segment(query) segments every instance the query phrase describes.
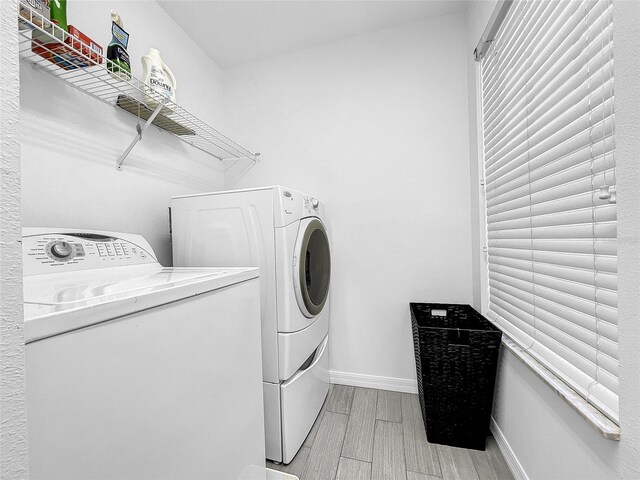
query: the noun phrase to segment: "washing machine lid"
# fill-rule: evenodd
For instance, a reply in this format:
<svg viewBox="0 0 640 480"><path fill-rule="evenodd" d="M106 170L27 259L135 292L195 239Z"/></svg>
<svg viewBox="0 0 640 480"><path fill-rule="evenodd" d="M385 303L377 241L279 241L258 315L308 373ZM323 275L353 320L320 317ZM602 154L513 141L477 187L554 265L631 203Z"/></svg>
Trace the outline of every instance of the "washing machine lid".
<svg viewBox="0 0 640 480"><path fill-rule="evenodd" d="M24 277L24 299L25 339L26 343L88 326L221 288L258 277L258 269L246 267L164 268L157 263L150 264L28 276Z"/></svg>

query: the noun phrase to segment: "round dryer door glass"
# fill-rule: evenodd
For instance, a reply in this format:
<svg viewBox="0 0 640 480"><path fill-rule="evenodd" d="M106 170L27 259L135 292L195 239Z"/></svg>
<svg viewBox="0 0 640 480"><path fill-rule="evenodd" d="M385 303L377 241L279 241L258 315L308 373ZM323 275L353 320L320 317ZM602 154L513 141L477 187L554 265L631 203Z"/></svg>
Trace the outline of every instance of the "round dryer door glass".
<svg viewBox="0 0 640 480"><path fill-rule="evenodd" d="M314 316L319 314L322 310L328 295L331 269L330 252L326 231L321 221L317 219L303 221L302 226L304 230L300 241L298 278L300 295L302 302L298 299L301 308L307 316Z"/></svg>

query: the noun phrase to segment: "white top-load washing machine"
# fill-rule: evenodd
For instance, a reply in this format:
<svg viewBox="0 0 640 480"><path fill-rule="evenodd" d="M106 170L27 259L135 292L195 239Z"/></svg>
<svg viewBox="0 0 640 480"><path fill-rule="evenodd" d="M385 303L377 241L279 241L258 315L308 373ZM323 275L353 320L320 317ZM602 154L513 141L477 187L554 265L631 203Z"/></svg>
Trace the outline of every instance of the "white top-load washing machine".
<svg viewBox="0 0 640 480"><path fill-rule="evenodd" d="M265 405L266 457L274 461L290 463L307 436L322 406L328 390L328 365L329 289L331 266L329 243L323 219L323 206L314 197L281 186L208 193L172 198L171 209L174 264L184 266L260 266L264 398Z"/></svg>
<svg viewBox="0 0 640 480"><path fill-rule="evenodd" d="M162 268L148 243L138 235L66 229L24 228L23 237L25 337L30 479L99 479L265 479L264 440L258 268Z"/></svg>

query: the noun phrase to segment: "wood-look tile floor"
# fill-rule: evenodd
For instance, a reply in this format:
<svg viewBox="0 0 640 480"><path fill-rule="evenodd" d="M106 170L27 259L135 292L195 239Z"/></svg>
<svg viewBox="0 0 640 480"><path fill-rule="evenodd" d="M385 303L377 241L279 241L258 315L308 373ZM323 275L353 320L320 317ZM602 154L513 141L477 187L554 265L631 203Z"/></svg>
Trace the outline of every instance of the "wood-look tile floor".
<svg viewBox="0 0 640 480"><path fill-rule="evenodd" d="M427 443L417 395L340 385L331 385L330 392L312 429L297 455L289 465L277 465L267 460L267 467L296 475L303 480L514 480L512 475L493 437L488 437L486 451L476 451Z"/></svg>

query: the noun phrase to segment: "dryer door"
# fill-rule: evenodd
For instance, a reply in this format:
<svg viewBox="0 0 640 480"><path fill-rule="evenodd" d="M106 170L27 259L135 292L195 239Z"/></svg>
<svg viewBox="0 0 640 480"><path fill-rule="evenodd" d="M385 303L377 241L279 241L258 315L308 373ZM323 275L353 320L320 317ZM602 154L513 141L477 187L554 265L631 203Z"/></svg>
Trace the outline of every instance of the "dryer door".
<svg viewBox="0 0 640 480"><path fill-rule="evenodd" d="M297 302L302 312L306 317L311 318L317 315L322 311L328 296L331 270L330 249L327 234L323 224L318 218L312 217L301 220L295 249L295 253L298 259L298 264L294 268L294 284Z"/></svg>

